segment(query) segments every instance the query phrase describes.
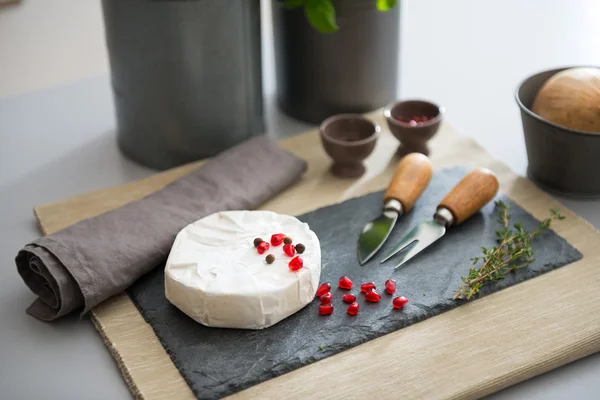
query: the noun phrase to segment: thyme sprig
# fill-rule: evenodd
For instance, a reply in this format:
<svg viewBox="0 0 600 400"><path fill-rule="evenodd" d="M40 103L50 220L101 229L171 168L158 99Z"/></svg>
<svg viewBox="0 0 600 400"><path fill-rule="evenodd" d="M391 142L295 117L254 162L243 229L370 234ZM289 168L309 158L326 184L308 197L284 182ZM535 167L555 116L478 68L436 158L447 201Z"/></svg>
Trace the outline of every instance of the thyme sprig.
<svg viewBox="0 0 600 400"><path fill-rule="evenodd" d="M549 227L554 220L562 220L566 217L562 216L559 209L551 209L549 218L542 221L532 233L526 230L519 221L510 227L510 205L496 200L495 205L498 211L499 221L502 225L503 229L496 231L498 245L490 248L482 247L482 255L472 258L472 264L468 276L461 278L463 283L457 290L452 299L464 299L469 300L480 291L486 282L496 283L505 277L509 273L528 266L535 261L532 240ZM477 267L478 263L482 266Z"/></svg>

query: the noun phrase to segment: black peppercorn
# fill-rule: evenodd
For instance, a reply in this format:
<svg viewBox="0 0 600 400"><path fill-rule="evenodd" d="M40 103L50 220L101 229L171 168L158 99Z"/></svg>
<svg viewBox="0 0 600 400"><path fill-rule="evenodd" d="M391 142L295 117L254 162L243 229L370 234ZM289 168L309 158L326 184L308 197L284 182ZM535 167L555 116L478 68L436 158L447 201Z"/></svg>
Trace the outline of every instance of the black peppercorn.
<svg viewBox="0 0 600 400"><path fill-rule="evenodd" d="M254 242L254 247L258 247L258 245L260 245L263 241L263 239L261 238L255 238L253 244Z"/></svg>
<svg viewBox="0 0 600 400"><path fill-rule="evenodd" d="M274 262L275 258L273 254L268 254L266 257L266 261L268 264L272 264Z"/></svg>
<svg viewBox="0 0 600 400"><path fill-rule="evenodd" d="M293 240L291 237L287 237L287 235L284 239L284 243L286 244L290 244L294 241Z"/></svg>
<svg viewBox="0 0 600 400"><path fill-rule="evenodd" d="M304 253L305 249L305 245L301 244L303 243L298 243L295 247L297 253L301 254Z"/></svg>

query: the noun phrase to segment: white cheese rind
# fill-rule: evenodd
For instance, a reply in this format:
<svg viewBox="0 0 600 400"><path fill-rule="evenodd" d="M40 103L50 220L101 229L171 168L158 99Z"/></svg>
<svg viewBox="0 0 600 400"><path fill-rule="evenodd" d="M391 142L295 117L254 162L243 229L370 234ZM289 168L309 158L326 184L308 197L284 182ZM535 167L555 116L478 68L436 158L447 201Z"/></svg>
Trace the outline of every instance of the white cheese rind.
<svg viewBox="0 0 600 400"><path fill-rule="evenodd" d="M273 325L303 308L313 300L319 284L321 269L321 252L318 238L308 225L291 216L283 215L268 211L244 211L217 212L189 225L178 234L174 242L165 267L165 293L168 300L191 318L206 326L226 328L261 329ZM271 234L283 233L294 239L294 244L303 243L307 249L300 255L304 262L303 268L295 272L289 270L288 263L292 259L283 252L283 245L273 246L260 256L253 244L255 238L260 237L270 242ZM271 265L265 262L266 254L274 254L275 260Z"/></svg>

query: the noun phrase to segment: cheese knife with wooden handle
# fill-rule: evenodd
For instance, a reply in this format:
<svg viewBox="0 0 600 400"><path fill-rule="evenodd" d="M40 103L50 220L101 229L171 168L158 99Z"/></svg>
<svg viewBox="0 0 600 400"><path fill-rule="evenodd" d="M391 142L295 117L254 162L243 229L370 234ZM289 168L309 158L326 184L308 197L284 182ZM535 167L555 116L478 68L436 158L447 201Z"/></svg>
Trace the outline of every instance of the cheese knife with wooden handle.
<svg viewBox="0 0 600 400"><path fill-rule="evenodd" d="M419 153L411 153L402 158L397 167L394 175L386 191L381 215L366 225L360 235L358 242L358 259L361 265L367 262L381 247L389 236L399 216L410 211L430 182L432 174L432 166L428 157Z"/></svg>
<svg viewBox="0 0 600 400"><path fill-rule="evenodd" d="M487 169L479 168L471 171L453 188L439 204L432 220L422 222L406 235L380 263L383 263L411 244L417 242L410 250L403 254L401 261L394 269L397 269L424 249L443 236L449 227L462 223L473 215L494 198L498 191L499 185L497 178L493 172Z"/></svg>

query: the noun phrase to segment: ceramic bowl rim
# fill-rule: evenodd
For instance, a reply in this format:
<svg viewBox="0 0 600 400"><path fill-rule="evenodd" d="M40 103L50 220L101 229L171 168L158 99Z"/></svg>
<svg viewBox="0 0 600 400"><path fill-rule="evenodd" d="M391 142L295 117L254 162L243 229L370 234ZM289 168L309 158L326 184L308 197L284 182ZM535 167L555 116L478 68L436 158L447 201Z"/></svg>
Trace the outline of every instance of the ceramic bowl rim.
<svg viewBox="0 0 600 400"><path fill-rule="evenodd" d="M566 66L548 69L539 71L528 76L520 81L515 92L515 99L521 111L543 124L556 129L560 132L576 135L590 137L597 136L599 140L600 138L599 132L591 132L568 128L547 120L536 114L523 104L520 98L519 93L523 86L530 80L539 75L552 72L548 79L560 72L574 68L593 68L600 69L600 66L582 65L576 65L574 66Z"/></svg>
<svg viewBox="0 0 600 400"><path fill-rule="evenodd" d="M431 101L419 98L409 98L411 99L399 100L395 101L391 103L386 106L383 112L387 122L402 128L417 129L427 127L435 124L440 122L444 117L445 112L445 108ZM391 116L391 110L397 106L404 103L420 103L432 106L436 108L438 112L437 115L425 122L417 126L413 126L408 122L400 121Z"/></svg>
<svg viewBox="0 0 600 400"><path fill-rule="evenodd" d="M377 123L364 115L351 113L343 113L339 114L333 115L325 119L320 125L319 130L322 137L329 142L339 145L349 147L360 146L371 142L377 140L381 133L381 128ZM367 122L373 126L373 132L366 138L354 141L345 141L333 137L326 132L326 127L330 124L337 121L343 120L346 119L350 119L361 120Z"/></svg>

